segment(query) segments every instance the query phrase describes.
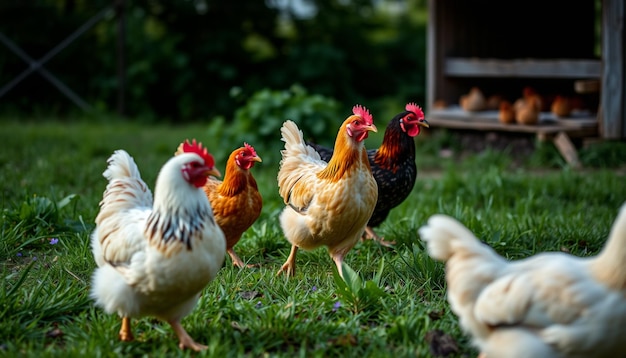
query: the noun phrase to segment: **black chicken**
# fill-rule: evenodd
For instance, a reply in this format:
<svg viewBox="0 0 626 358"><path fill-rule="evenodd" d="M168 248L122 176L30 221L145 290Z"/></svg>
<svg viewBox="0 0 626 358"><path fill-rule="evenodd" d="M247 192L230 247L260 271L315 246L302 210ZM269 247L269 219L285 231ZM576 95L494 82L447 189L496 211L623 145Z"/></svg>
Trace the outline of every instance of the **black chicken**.
<svg viewBox="0 0 626 358"><path fill-rule="evenodd" d="M386 128L381 146L376 149L371 149L367 151L373 175L378 185L378 201L366 228L365 238L378 240L383 246L389 246L394 243L386 241L375 233L373 229L382 223L387 217L391 209L402 203L410 194L414 186L417 174L415 159L415 146L414 137L420 133L420 126L429 128L429 124L426 120L422 110L416 103L410 103L405 106L405 111L398 114L390 121ZM320 154L322 160L328 162L332 156L334 150L314 143L306 142Z"/></svg>

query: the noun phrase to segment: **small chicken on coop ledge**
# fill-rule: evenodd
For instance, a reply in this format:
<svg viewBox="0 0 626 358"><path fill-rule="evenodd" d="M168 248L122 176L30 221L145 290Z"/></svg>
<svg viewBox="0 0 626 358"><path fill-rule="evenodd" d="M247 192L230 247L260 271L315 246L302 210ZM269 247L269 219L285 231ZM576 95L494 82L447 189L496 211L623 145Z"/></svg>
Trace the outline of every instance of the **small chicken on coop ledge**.
<svg viewBox="0 0 626 358"><path fill-rule="evenodd" d="M459 105L448 105L445 99L437 99L432 103L432 107L427 114L433 128L445 128L459 130L508 132L513 133L534 134L539 141L552 141L555 146L568 164L574 168L582 168L576 147L572 139L579 138L594 138L598 136L598 121L595 114L584 105L585 101L578 97L571 97L559 94L552 96L541 95L536 89L530 86L525 86L522 91L522 96L512 102L505 96L493 93L488 96L477 86L473 86L468 93L460 97Z"/></svg>

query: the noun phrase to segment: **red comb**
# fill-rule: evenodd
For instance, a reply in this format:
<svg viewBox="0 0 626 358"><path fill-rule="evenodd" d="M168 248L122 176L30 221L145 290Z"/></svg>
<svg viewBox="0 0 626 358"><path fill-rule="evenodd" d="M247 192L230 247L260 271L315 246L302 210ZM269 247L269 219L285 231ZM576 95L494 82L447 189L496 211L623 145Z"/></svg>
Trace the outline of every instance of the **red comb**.
<svg viewBox="0 0 626 358"><path fill-rule="evenodd" d="M372 116L366 108L358 104L353 107L353 114L359 116L365 121L367 125L369 125L373 124L373 118Z"/></svg>
<svg viewBox="0 0 626 358"><path fill-rule="evenodd" d="M250 145L249 144L244 142L244 148L250 151L253 156L257 156L255 149Z"/></svg>
<svg viewBox="0 0 626 358"><path fill-rule="evenodd" d="M420 119L424 118L424 114L422 108L415 103L414 102L410 102L412 103L408 103L405 107L405 110L408 111L415 113L418 118Z"/></svg>
<svg viewBox="0 0 626 358"><path fill-rule="evenodd" d="M191 143L186 139L182 146L183 152L188 153L193 153L197 154L202 157L205 162L205 166L214 167L214 159L212 155L208 153L207 148L203 147L201 142L197 142L194 138Z"/></svg>

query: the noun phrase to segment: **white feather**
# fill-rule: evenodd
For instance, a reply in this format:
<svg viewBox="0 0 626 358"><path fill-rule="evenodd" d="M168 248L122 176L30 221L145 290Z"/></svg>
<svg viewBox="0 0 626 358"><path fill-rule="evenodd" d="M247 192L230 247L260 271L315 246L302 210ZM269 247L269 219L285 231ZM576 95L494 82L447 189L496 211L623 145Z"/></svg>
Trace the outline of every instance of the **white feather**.
<svg viewBox="0 0 626 358"><path fill-rule="evenodd" d="M471 232L455 219L444 215L435 215L429 219L427 224L419 229L420 236L427 244L429 253L433 258L446 262L447 293L451 308L458 317L461 327L472 336L477 347L488 357L626 357L626 241L626 202L616 219L604 249L595 257L581 258L559 252L543 253L522 260L511 262L505 260L492 249L478 240Z"/></svg>
<svg viewBox="0 0 626 358"><path fill-rule="evenodd" d="M109 180L96 221L96 227L91 237L92 250L98 267L92 277L91 298L107 312L129 317L155 316L167 321L178 321L193 309L201 291L216 275L223 263L226 254L224 234L215 223L211 207L203 191L187 182L181 174L181 167L192 161L203 161L200 156L190 153L181 154L170 159L162 168L158 176L153 203L151 192L141 178L134 160L124 150L118 150L110 158L108 167L103 175ZM180 236L174 240L165 241L159 234L170 233ZM149 220L167 225L154 225L156 234L151 236ZM181 235L188 235L187 240L179 240Z"/></svg>

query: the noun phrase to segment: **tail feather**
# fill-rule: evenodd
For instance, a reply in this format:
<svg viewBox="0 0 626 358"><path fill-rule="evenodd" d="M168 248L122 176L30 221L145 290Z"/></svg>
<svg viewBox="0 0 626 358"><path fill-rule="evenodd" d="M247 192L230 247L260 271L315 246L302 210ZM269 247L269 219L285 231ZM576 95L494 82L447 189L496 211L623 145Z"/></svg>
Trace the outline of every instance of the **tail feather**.
<svg viewBox="0 0 626 358"><path fill-rule="evenodd" d="M310 146L304 141L302 132L292 120L286 120L281 128L282 139L285 143L285 149L281 152L284 158L290 156L296 156L305 155L317 160L321 160L320 155Z"/></svg>
<svg viewBox="0 0 626 358"><path fill-rule="evenodd" d="M142 179L139 170L131 156L125 150L116 150L112 156L108 159L108 166L103 175L109 182L103 195L103 198L100 204L101 208L96 220L96 224L116 213L126 210L138 207L148 207L152 205L153 198L150 190Z"/></svg>
<svg viewBox="0 0 626 358"><path fill-rule="evenodd" d="M419 233L421 237L427 244L429 255L434 259L445 262L456 253L463 251L471 255L485 255L494 258L501 259L490 247L482 243L473 233L457 220L446 215L438 214L430 217L427 224L419 229Z"/></svg>
<svg viewBox="0 0 626 358"><path fill-rule="evenodd" d="M623 266L626 259L626 201L620 207L618 214L613 223L607 240L604 247L598 255L593 258L590 264L590 269L595 278L615 290L624 290L626 287L626 268Z"/></svg>
<svg viewBox="0 0 626 358"><path fill-rule="evenodd" d="M116 179L133 178L141 180L140 174L138 168L133 159L126 151L122 150L116 150L113 155L111 155L107 161L108 165L107 169L104 171L103 175L109 182Z"/></svg>

